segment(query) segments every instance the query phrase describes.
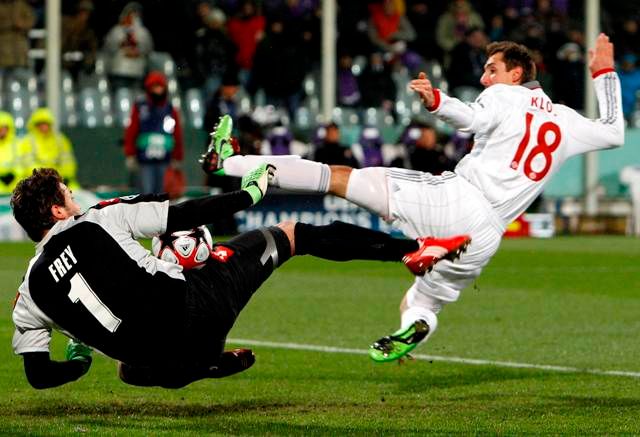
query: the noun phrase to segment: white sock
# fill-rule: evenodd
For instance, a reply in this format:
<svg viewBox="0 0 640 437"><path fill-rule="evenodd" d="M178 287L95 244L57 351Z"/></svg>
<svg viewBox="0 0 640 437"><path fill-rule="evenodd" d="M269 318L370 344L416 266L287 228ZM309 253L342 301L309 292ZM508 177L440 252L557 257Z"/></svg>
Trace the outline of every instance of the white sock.
<svg viewBox="0 0 640 437"><path fill-rule="evenodd" d="M422 340L422 342L426 341L435 331L438 325L438 321L437 317L435 313L425 308L417 307L410 307L402 313L401 318L401 329L405 329L416 321L421 319L425 321L429 327L429 332L427 336Z"/></svg>
<svg viewBox="0 0 640 437"><path fill-rule="evenodd" d="M254 168L263 163L273 164L276 168L276 174L274 179L272 185L288 190L324 193L328 192L331 175L331 171L329 165L325 164L303 159L296 155L237 155L226 159L223 163L223 167L226 175L241 177Z"/></svg>

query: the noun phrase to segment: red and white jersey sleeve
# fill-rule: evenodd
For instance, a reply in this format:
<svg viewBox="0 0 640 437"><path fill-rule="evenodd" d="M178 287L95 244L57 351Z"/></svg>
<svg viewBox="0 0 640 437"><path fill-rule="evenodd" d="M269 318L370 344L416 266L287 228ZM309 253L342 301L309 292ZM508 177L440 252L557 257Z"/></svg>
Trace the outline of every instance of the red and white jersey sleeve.
<svg viewBox="0 0 640 437"><path fill-rule="evenodd" d="M604 71L593 79L599 105L600 119L587 119L569 107L553 103L540 87L494 85L488 88L472 103L464 103L439 91L432 112L440 118L460 130L475 134L474 148L456 167L455 172L469 181L481 190L506 225L521 214L542 191L545 183L557 172L566 159L577 154L619 146L624 143L624 122L622 112L620 83L617 74L612 71Z"/></svg>

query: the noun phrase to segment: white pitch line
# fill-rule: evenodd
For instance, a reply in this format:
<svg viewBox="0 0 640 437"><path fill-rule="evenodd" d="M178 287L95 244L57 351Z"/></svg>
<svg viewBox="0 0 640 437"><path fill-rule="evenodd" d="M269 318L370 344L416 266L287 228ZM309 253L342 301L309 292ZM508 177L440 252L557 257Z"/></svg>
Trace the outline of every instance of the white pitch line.
<svg viewBox="0 0 640 437"><path fill-rule="evenodd" d="M563 366L513 362L509 361L499 361L467 358L451 356L443 356L419 354L410 354L417 360L446 362L470 365L491 366L515 368L541 370L553 372L574 373L584 373L603 376L621 376L635 378L640 378L640 372L611 370L593 369ZM368 354L367 350L351 348L345 348L317 345L267 341L244 339L228 339L227 342L253 346L260 346L283 349L333 353L364 355Z"/></svg>

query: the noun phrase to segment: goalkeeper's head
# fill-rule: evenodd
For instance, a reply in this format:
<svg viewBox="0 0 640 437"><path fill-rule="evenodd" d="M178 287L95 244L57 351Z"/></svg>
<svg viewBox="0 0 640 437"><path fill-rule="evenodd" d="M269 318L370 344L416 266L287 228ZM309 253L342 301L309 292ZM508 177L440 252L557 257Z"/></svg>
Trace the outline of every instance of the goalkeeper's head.
<svg viewBox="0 0 640 437"><path fill-rule="evenodd" d="M57 221L63 220L81 213L81 207L74 201L71 190L64 184L60 175L55 169L49 168L33 169L32 175L18 182L11 198L11 205L14 217L33 241L40 242Z"/></svg>

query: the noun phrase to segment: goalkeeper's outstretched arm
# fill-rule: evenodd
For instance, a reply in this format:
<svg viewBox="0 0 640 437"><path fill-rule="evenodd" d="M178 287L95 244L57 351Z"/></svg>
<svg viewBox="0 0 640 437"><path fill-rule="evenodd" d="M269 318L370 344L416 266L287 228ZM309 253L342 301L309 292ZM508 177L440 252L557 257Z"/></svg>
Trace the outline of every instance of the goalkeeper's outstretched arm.
<svg viewBox="0 0 640 437"><path fill-rule="evenodd" d="M275 168L267 164L262 164L245 175L242 180L242 186L240 190L220 195L208 196L183 202L169 207L166 232L171 232L193 228L198 226L212 223L217 216L228 216L247 208L261 200L267 192L268 181L273 175Z"/></svg>
<svg viewBox="0 0 640 437"><path fill-rule="evenodd" d="M91 354L92 350L82 343L70 340L66 347L65 353L66 361L59 362L51 360L49 352L30 352L22 354L23 358L25 372L27 379L31 386L37 389L45 389L59 386L78 379L89 371L92 361Z"/></svg>

